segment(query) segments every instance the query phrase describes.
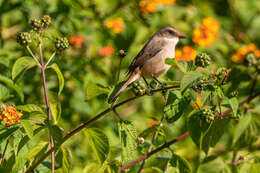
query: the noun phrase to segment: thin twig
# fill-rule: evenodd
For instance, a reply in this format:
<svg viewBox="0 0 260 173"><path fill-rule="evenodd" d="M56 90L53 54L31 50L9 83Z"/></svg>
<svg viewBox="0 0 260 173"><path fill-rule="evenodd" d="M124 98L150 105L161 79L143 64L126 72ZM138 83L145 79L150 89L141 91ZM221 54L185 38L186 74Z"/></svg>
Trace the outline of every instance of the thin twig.
<svg viewBox="0 0 260 173"><path fill-rule="evenodd" d="M41 65L38 60L36 56L34 55L29 46L26 46L26 47L28 51L35 61L37 65L37 66L41 68Z"/></svg>
<svg viewBox="0 0 260 173"><path fill-rule="evenodd" d="M1 159L1 163L0 161L1 165L4 160L7 149L10 139L7 139L6 144L4 148L3 155L2 153Z"/></svg>
<svg viewBox="0 0 260 173"><path fill-rule="evenodd" d="M48 65L54 57L56 53L55 51L48 60L46 64L45 63L45 67L46 69Z"/></svg>
<svg viewBox="0 0 260 173"><path fill-rule="evenodd" d="M240 36L239 38L240 30L240 24L239 19L234 6L233 0L227 0L228 3L230 8L231 15L233 19L234 23L234 31L235 35L238 40L239 42L240 40Z"/></svg>
<svg viewBox="0 0 260 173"><path fill-rule="evenodd" d="M232 164L235 164L236 162L237 150L234 150L232 160Z"/></svg>
<svg viewBox="0 0 260 173"><path fill-rule="evenodd" d="M156 149L151 151L135 160L127 164L122 166L121 168L120 166L120 171L122 171L129 168L130 167L138 163L139 162L148 158L154 154L160 151L165 148L166 148L175 143L179 141L184 139L189 136L189 132L185 132L185 133L174 139L168 142L167 142L161 146L157 148Z"/></svg>
<svg viewBox="0 0 260 173"><path fill-rule="evenodd" d="M46 78L45 71L46 69L44 63L42 48L42 45L40 41L39 45L40 53L41 67L42 75L43 85L45 101L47 112L48 117L48 121L51 121L51 115L49 102L48 97L47 91ZM55 151L51 152L51 161L52 173L54 173L55 169L55 154L54 152ZM53 148L54 148L54 142L53 137L50 131L50 147Z"/></svg>

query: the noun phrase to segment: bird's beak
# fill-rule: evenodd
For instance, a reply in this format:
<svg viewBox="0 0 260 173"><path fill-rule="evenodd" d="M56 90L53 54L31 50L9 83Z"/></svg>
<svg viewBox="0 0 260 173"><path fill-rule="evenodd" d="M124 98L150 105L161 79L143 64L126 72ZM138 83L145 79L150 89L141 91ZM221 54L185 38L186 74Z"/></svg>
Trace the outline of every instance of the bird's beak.
<svg viewBox="0 0 260 173"><path fill-rule="evenodd" d="M180 39L183 39L187 37L183 34L181 33L180 33L177 35Z"/></svg>

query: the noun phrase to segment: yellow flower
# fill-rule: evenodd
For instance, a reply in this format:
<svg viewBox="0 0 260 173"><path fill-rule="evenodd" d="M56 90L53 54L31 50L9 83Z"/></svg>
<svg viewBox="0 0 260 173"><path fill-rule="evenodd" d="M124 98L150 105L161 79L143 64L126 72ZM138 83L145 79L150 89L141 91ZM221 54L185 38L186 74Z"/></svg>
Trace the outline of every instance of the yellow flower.
<svg viewBox="0 0 260 173"><path fill-rule="evenodd" d="M194 43L198 45L207 47L211 46L214 41L215 41L215 37L218 32L219 32L220 26L217 22L217 21L211 18L206 18L202 19L202 26L199 28L194 29L192 33L192 39Z"/></svg>
<svg viewBox="0 0 260 173"><path fill-rule="evenodd" d="M238 49L236 53L233 54L231 58L233 62L238 63L243 63L244 58L247 54L251 52L255 54L254 55L258 58L260 57L260 50L258 49L257 49L256 45L251 43L252 44L249 44L245 46Z"/></svg>
<svg viewBox="0 0 260 173"><path fill-rule="evenodd" d="M124 28L124 23L123 19L119 17L120 18L116 18L108 21L107 20L106 27L110 29L116 34L117 34L121 33Z"/></svg>
<svg viewBox="0 0 260 173"><path fill-rule="evenodd" d="M10 125L15 124L20 122L20 119L22 116L23 115L21 111L17 111L14 107L10 106L6 108L2 111L2 112L0 116L0 120L5 121L7 127L8 127L9 129Z"/></svg>
<svg viewBox="0 0 260 173"><path fill-rule="evenodd" d="M174 4L176 0L141 0L139 4L140 10L141 13L145 15L148 13L152 13L156 12L157 6L160 5L169 5Z"/></svg>
<svg viewBox="0 0 260 173"><path fill-rule="evenodd" d="M175 53L175 57L176 61L187 61L194 60L197 54L197 51L193 48L190 46L185 46L181 49L183 50L176 50Z"/></svg>

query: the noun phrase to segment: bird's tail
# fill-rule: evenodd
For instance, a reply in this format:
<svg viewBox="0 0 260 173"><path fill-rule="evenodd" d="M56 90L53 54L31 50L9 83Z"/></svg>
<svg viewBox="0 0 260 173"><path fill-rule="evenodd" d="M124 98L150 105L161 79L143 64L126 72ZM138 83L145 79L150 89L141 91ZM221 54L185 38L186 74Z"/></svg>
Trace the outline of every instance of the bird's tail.
<svg viewBox="0 0 260 173"><path fill-rule="evenodd" d="M109 99L108 102L109 104L114 102L120 94L121 92L125 90L127 86L131 84L133 82L140 78L140 73L136 71L134 72L133 72L126 82L125 82L121 88L116 92L114 96Z"/></svg>

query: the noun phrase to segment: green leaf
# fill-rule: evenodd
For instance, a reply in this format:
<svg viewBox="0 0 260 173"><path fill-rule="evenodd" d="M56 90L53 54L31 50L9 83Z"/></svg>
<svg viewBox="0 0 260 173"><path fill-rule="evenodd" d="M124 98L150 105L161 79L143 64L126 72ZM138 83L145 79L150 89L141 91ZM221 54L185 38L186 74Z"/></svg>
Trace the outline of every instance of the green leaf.
<svg viewBox="0 0 260 173"><path fill-rule="evenodd" d="M212 91L208 90L202 90L201 95L201 102L202 106L204 106L207 100L210 96Z"/></svg>
<svg viewBox="0 0 260 173"><path fill-rule="evenodd" d="M1 143L11 135L17 130L20 128L18 127L12 127L10 128L6 128L3 130L1 130L0 135L0 143Z"/></svg>
<svg viewBox="0 0 260 173"><path fill-rule="evenodd" d="M165 61L166 64L173 66L177 66L181 72L185 73L186 71L186 69L175 60L177 59L171 58L166 58Z"/></svg>
<svg viewBox="0 0 260 173"><path fill-rule="evenodd" d="M11 95L10 94L9 89L3 85L1 83L0 85L0 101L4 101L9 98L13 96Z"/></svg>
<svg viewBox="0 0 260 173"><path fill-rule="evenodd" d="M105 167L106 167L105 172L108 173L119 173L120 171L119 172L120 168L120 164L118 160L114 160L112 161L108 163L107 163Z"/></svg>
<svg viewBox="0 0 260 173"><path fill-rule="evenodd" d="M123 121L125 122L120 122L118 125L119 134L122 151L122 155L121 153L123 164L124 164L132 160L134 160L137 156L137 150L136 152L137 142L136 144L137 135L136 130L134 126L131 122L127 121Z"/></svg>
<svg viewBox="0 0 260 173"><path fill-rule="evenodd" d="M171 159L170 162L171 166L178 168L180 173L191 173L191 167L189 163L183 158L176 154L173 154Z"/></svg>
<svg viewBox="0 0 260 173"><path fill-rule="evenodd" d="M223 135L225 131L228 127L229 119L221 119L223 120L218 120L211 125L211 126L204 137L203 136L202 143L202 148L205 153L208 153L208 151L210 147L214 147L220 139L222 135Z"/></svg>
<svg viewBox="0 0 260 173"><path fill-rule="evenodd" d="M178 120L184 112L189 105L191 98L189 94L187 93L184 94L184 96L181 96L181 93L178 91L170 91L167 100L167 102L164 108L164 116L165 116L168 123L172 123Z"/></svg>
<svg viewBox="0 0 260 173"><path fill-rule="evenodd" d="M28 104L24 105L20 105L16 106L17 109L27 112L31 113L32 112L44 112L40 106L33 104Z"/></svg>
<svg viewBox="0 0 260 173"><path fill-rule="evenodd" d="M91 83L87 85L86 92L86 98L88 101L100 95L105 94L107 94L111 91L108 88L101 85L99 84Z"/></svg>
<svg viewBox="0 0 260 173"><path fill-rule="evenodd" d="M235 116L237 115L238 107L239 107L239 103L236 97L233 97L229 99L229 103Z"/></svg>
<svg viewBox="0 0 260 173"><path fill-rule="evenodd" d="M5 84L10 88L16 91L16 92L19 96L22 103L24 100L24 96L23 92L19 86L15 84L14 84L12 80L2 75L0 75L0 82L4 83Z"/></svg>
<svg viewBox="0 0 260 173"><path fill-rule="evenodd" d="M11 173L17 173L21 171L24 167L26 162L27 162L27 159L24 158L27 158L28 151L29 151L27 146L24 146L17 154L15 158L15 164L13 166Z"/></svg>
<svg viewBox="0 0 260 173"><path fill-rule="evenodd" d="M248 115L244 116L239 120L239 122L236 127L234 131L234 136L232 142L233 147L237 142L243 133L245 132L249 125L252 119L252 116Z"/></svg>
<svg viewBox="0 0 260 173"><path fill-rule="evenodd" d="M30 57L22 57L18 59L17 59L14 64L12 70L12 80L14 80L22 73L23 73L29 69L35 66L36 64L34 60Z"/></svg>
<svg viewBox="0 0 260 173"><path fill-rule="evenodd" d="M50 106L51 112L54 118L54 123L57 124L58 123L61 116L61 110L62 112L61 105L61 104L57 102L55 103L50 103Z"/></svg>
<svg viewBox="0 0 260 173"><path fill-rule="evenodd" d="M51 134L53 137L54 143L54 147L56 151L60 146L62 144L63 134L60 128L56 125L49 125L49 129Z"/></svg>
<svg viewBox="0 0 260 173"><path fill-rule="evenodd" d="M48 67L52 68L56 73L58 78L59 84L59 90L58 95L60 95L63 89L64 85L64 78L62 73L59 68L59 66L55 63L54 63Z"/></svg>
<svg viewBox="0 0 260 173"><path fill-rule="evenodd" d="M202 74L198 72L192 71L188 72L186 72L183 77L181 81L180 88L181 88L181 92L183 92L189 87L197 81L202 77Z"/></svg>
<svg viewBox="0 0 260 173"><path fill-rule="evenodd" d="M31 122L27 120L21 120L21 123L24 128L26 133L29 137L30 138L32 138L34 133L33 130L33 128Z"/></svg>
<svg viewBox="0 0 260 173"><path fill-rule="evenodd" d="M71 154L67 148L63 147L61 147L62 155L62 167L63 173L69 173L70 171L71 166L71 162L72 158L71 159Z"/></svg>
<svg viewBox="0 0 260 173"><path fill-rule="evenodd" d="M44 149L45 150L47 149L49 142L43 141L41 141L34 146L35 147L30 148L30 150L27 156L27 159L30 160L34 159L38 154L38 153Z"/></svg>
<svg viewBox="0 0 260 173"><path fill-rule="evenodd" d="M194 143L200 148L201 148L201 141L203 137L209 128L211 124L201 121L200 116L201 111L200 110L196 110L190 113L188 120L188 129L191 137Z"/></svg>
<svg viewBox="0 0 260 173"><path fill-rule="evenodd" d="M106 159L108 155L109 151L109 142L107 136L99 129L93 128L89 128L84 131L88 141L98 160L101 165L103 164L103 163Z"/></svg>

